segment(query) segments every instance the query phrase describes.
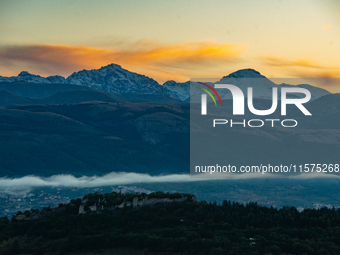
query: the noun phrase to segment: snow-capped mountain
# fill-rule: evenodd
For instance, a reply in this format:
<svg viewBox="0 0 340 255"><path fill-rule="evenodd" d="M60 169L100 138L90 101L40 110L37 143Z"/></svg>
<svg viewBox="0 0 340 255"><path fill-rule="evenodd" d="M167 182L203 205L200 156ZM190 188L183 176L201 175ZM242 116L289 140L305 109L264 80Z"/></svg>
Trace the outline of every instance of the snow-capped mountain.
<svg viewBox="0 0 340 255"><path fill-rule="evenodd" d="M221 80L230 78L229 79L233 78L237 79L242 78L267 78L259 73L261 72L259 72L253 69L247 68L249 69L242 69L234 72L228 75L223 77Z"/></svg>
<svg viewBox="0 0 340 255"><path fill-rule="evenodd" d="M38 75L30 74L30 73L26 71L22 71L18 76L6 77L0 76L0 82L22 82L41 83L65 83L66 79L63 77L58 75L46 77L47 78L42 77Z"/></svg>
<svg viewBox="0 0 340 255"><path fill-rule="evenodd" d="M284 84L276 84L262 75L257 71L253 69L242 69L225 76L217 83L222 84L232 84L237 86L241 89L245 96L247 95L247 91L248 87L253 87L253 98L268 99L272 100L272 88L277 86L278 90L278 94L279 100L281 95L280 91L280 87L300 87L308 89L311 93L311 100L315 100L315 99L331 93L323 89L306 84L294 85ZM226 99L232 99L232 96L229 90L219 90L221 98ZM304 97L306 95L299 93L290 94L290 96L300 97Z"/></svg>
<svg viewBox="0 0 340 255"><path fill-rule="evenodd" d="M21 82L44 83L64 83L69 84L84 85L89 87L119 94L146 94L167 96L180 101L190 101L190 82L178 83L174 81L168 81L161 85L151 78L143 75L131 72L114 63L99 69L85 70L75 72L67 78L60 76L50 76L45 78L38 75L31 74L25 71L21 72L18 76L8 77L0 77L0 82ZM262 75L257 71L253 69L242 69L223 77L220 81L216 82L222 84L232 84L238 86L246 96L248 87L253 87L253 98L267 99L272 100L272 87L289 86L295 86L287 84L276 84ZM307 88L312 93L312 100L331 93L323 89L306 84L297 85L297 87ZM218 90L221 99L233 99L229 90ZM201 93L198 87L197 90L193 90L192 93ZM303 96L302 94L293 95L297 97Z"/></svg>
<svg viewBox="0 0 340 255"><path fill-rule="evenodd" d="M18 76L8 77L4 77L0 76L0 82L20 82L43 83L60 83L82 85L110 92L121 94L146 94L167 95L171 97L171 91L168 91L154 80L146 76L131 72L114 63L99 69L88 70L84 70L74 73L65 79L64 77L56 75L47 77L45 78L38 75L31 74L26 71L21 72Z"/></svg>
<svg viewBox="0 0 340 255"><path fill-rule="evenodd" d="M66 79L64 77L57 75L53 76L50 76L46 78L50 83L66 83Z"/></svg>
<svg viewBox="0 0 340 255"><path fill-rule="evenodd" d="M229 84L235 85L241 89L245 97L247 97L248 91L248 87L253 87L253 98L264 99L272 100L272 93L274 87L278 87L278 99L280 100L281 96L280 87L300 87L308 89L311 93L311 100L314 100L320 97L331 93L326 90L306 84L295 85L285 84L276 84L262 75L257 71L253 69L242 69L225 76L214 84ZM221 99L233 99L231 92L227 89L218 89L218 93ZM199 97L193 95L199 95L203 92L200 90L201 84L196 85L191 87L191 95L198 100ZM305 97L305 95L301 93L290 93L288 97ZM213 87L215 85L211 83L206 83ZM179 91L183 91L180 87ZM181 95L181 97L185 97L185 95ZM179 83L179 88L181 85Z"/></svg>
<svg viewBox="0 0 340 255"><path fill-rule="evenodd" d="M110 92L121 94L157 94L161 95L164 94L163 87L158 84L155 80L146 76L131 72L125 69L121 68L121 66L115 64L111 64L102 68L98 69L88 70L84 70L76 72L71 75L66 79L66 83L73 84L89 86L90 87L104 90Z"/></svg>
<svg viewBox="0 0 340 255"><path fill-rule="evenodd" d="M257 71L252 69L243 69L232 73L227 76L224 76L221 80L215 83L222 84L230 84L235 85L240 88L245 96L247 95L247 91L248 87L253 87L253 98L268 99L272 99L272 88L278 86ZM218 91L221 98L226 99L232 99L232 95L230 91L226 89L220 89Z"/></svg>
<svg viewBox="0 0 340 255"><path fill-rule="evenodd" d="M0 76L0 81L3 82L25 82L42 83L50 83L47 79L38 75L31 74L26 71L22 71L18 76L6 77L4 77Z"/></svg>
<svg viewBox="0 0 340 255"><path fill-rule="evenodd" d="M175 99L182 101L189 101L190 97L190 81L189 81L182 83L178 83L172 80L164 83L163 86L166 90L164 90L168 93L166 95Z"/></svg>

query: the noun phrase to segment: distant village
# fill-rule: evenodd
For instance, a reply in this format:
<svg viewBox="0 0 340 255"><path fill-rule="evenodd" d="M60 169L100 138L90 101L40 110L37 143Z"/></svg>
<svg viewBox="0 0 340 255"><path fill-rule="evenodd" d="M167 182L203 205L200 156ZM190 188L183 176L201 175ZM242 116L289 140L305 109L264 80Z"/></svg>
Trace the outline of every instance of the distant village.
<svg viewBox="0 0 340 255"><path fill-rule="evenodd" d="M21 195L16 195L0 194L0 216L7 216L11 217L11 216L19 211L23 212L29 210L33 208L41 208L51 206L56 206L60 203L68 203L70 200L69 196L62 196L57 192L53 194L43 191L39 193L37 192L33 193L31 192L27 194Z"/></svg>
<svg viewBox="0 0 340 255"><path fill-rule="evenodd" d="M45 207L56 207L60 204L65 204L70 202L71 198L82 198L86 193L95 192L103 192L140 193L144 193L148 194L152 192L152 191L141 188L134 186L116 186L112 187L108 187L88 189L63 189L59 188L51 189L45 189L43 188L31 191L24 194L12 194L0 193L0 217L6 216L10 218L19 211L24 212L33 209L41 209Z"/></svg>

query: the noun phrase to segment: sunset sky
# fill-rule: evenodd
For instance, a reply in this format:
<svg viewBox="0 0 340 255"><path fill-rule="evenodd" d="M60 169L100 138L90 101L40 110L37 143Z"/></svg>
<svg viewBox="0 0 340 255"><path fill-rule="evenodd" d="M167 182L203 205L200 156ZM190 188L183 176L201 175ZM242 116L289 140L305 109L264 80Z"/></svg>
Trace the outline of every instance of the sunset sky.
<svg viewBox="0 0 340 255"><path fill-rule="evenodd" d="M167 80L174 80L181 82L198 77L221 77L239 69L254 68L269 78L321 77L340 78L340 0L215 0L207 1L199 0L173 1L157 0L101 0L97 1L79 0L40 0L0 0L0 76L14 76L23 70L43 76L56 75L68 76L75 71L86 69L96 69L114 62L129 70L149 76L162 84ZM340 86L323 84L325 89L334 92L340 92Z"/></svg>

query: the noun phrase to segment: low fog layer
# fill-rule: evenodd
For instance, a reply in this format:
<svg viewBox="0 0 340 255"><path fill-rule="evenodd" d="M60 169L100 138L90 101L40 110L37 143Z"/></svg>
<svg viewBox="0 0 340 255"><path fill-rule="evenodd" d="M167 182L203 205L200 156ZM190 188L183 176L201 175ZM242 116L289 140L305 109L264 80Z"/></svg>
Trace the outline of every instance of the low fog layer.
<svg viewBox="0 0 340 255"><path fill-rule="evenodd" d="M180 182L201 181L215 179L235 179L268 178L287 178L287 182L289 178L338 178L339 176L320 173L300 174L302 175L288 176L273 174L250 173L242 174L225 173L217 174L218 173L210 174L200 174L199 176L191 177L187 174L177 174L169 175L151 176L147 174L131 173L119 172L121 173L113 172L103 176L91 176L93 177L84 176L78 178L72 175L54 175L50 177L26 176L18 178L5 178L7 177L0 178L0 193L13 194L24 194L30 192L33 188L43 187L86 188L101 187L105 186L122 185L140 183L150 183L173 182Z"/></svg>

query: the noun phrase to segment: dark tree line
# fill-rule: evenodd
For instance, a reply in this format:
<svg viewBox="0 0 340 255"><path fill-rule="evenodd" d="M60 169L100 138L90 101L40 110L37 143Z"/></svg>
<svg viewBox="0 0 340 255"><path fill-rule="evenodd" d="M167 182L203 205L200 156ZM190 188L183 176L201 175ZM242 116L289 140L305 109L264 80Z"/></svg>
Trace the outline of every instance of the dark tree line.
<svg viewBox="0 0 340 255"><path fill-rule="evenodd" d="M153 206L144 206L137 209L125 208L118 211L111 211L106 209L100 213L78 215L80 199L59 207L39 211L41 218L36 220L24 220L18 221L15 216L10 222L7 218L0 218L0 254L31 253L42 254L46 252L57 252L62 253L86 250L121 248L132 248L151 253L174 254L259 254L340 254L340 210L324 208L318 209L307 209L301 212L294 207L286 207L279 209L260 206L256 203L243 204L227 201L220 205L203 201L198 203L192 202L161 204ZM122 199L131 198L136 195L127 194L125 198L120 194L102 194L96 193L85 196L93 202L100 198L114 202ZM154 192L155 197L169 196L178 198L182 194L168 195Z"/></svg>

